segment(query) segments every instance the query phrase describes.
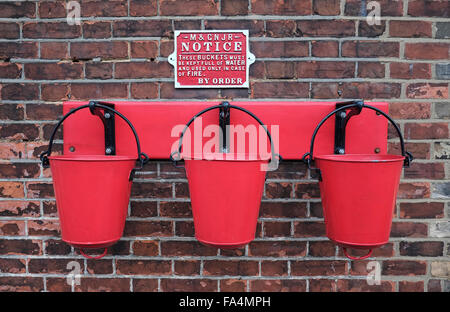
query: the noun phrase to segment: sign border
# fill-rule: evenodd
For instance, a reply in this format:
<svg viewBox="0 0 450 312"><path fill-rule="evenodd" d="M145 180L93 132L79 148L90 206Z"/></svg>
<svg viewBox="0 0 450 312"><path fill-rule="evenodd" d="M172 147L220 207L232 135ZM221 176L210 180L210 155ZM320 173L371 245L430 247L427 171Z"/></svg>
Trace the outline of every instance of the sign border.
<svg viewBox="0 0 450 312"><path fill-rule="evenodd" d="M218 89L227 88L249 88L249 69L250 65L254 63L256 59L254 54L250 52L249 39L249 30L174 30L174 52L168 56L168 61L174 68L174 84L175 88L214 88ZM178 82L177 75L177 66L176 62L177 50L177 38L180 34L185 33L225 33L223 32L236 33L243 33L246 37L246 42L247 46L246 53L247 51L246 62L246 81L241 85L226 85L222 86L214 85L182 85Z"/></svg>

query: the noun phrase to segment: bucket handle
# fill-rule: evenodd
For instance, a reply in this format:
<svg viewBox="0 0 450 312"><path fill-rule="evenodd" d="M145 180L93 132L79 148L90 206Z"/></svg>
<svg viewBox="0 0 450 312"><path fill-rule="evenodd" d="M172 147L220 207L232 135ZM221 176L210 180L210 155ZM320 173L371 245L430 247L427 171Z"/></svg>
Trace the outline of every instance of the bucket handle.
<svg viewBox="0 0 450 312"><path fill-rule="evenodd" d="M355 257L350 255L347 253L347 249L346 247L342 247L344 255L348 258L352 260L363 260L371 256L373 251L373 249L369 249L367 254L363 256L359 257Z"/></svg>
<svg viewBox="0 0 450 312"><path fill-rule="evenodd" d="M82 109L89 108L92 112L94 108L101 108L109 111L121 117L128 125L131 129L134 135L136 141L138 156L139 166L133 169L130 174L130 181L132 181L136 170L141 170L143 167L149 160L148 156L145 153L141 152L141 148L139 139L136 131L134 127L128 119L122 114L116 110L108 106L103 105L96 101L90 101L89 104L83 105L73 109L68 113L62 117L53 130L49 142L48 150L44 152L40 155L40 159L44 168L48 168L50 164L48 157L51 155L53 143L54 138L58 129L61 125L69 116Z"/></svg>
<svg viewBox="0 0 450 312"><path fill-rule="evenodd" d="M195 120L197 118L203 114L214 109L218 109L226 107L236 109L244 112L249 115L259 123L263 128L268 136L271 147L272 160L278 160L276 161L282 160L281 155L275 153L271 135L268 129L264 123L255 115L251 112L244 108L239 106L229 104L228 102L223 102L223 103L209 107L201 111L192 117L186 125L181 133L179 141L178 149L170 154L170 158L173 163L176 167L181 167L183 166L178 166L178 162L181 161L181 156L182 144L183 138L185 133L189 127Z"/></svg>
<svg viewBox="0 0 450 312"><path fill-rule="evenodd" d="M85 253L84 251L85 250L81 248L80 251L79 249L81 256L82 254L85 258L90 259L92 259L97 260L102 258L107 254L108 248L104 248L104 249L103 253L97 256L91 256Z"/></svg>
<svg viewBox="0 0 450 312"><path fill-rule="evenodd" d="M324 123L331 117L337 113L345 110L350 108L357 107L358 109L367 108L375 111L386 118L393 125L397 132L400 140L401 150L401 154L405 157L403 167L408 167L413 159L413 155L405 150L405 146L403 137L400 129L391 117L381 110L373 106L368 105L361 101L355 101L353 104L346 105L334 110L321 120L322 121L318 124L313 133L310 148L310 152L303 155L302 160L308 167L311 171L316 173L321 182L321 178L320 169L311 167L311 163L314 162L313 153L314 144L315 138L319 130Z"/></svg>

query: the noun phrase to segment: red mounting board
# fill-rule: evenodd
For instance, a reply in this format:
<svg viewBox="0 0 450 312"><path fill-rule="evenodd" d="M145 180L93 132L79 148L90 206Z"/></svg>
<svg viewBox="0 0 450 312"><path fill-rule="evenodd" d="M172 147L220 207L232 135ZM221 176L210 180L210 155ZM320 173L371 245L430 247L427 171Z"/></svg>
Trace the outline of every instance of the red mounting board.
<svg viewBox="0 0 450 312"><path fill-rule="evenodd" d="M135 127L141 142L142 151L146 153L152 159L168 159L175 143L177 143L181 126L186 124L195 114L208 107L220 104L220 101L191 101L179 102L169 101L147 102L125 101L107 102L115 104L115 109L125 115ZM318 123L329 113L336 108L336 102L256 101L231 101L230 104L243 107L255 114L271 130L273 125L279 125L279 134L272 133L275 146L279 146L278 152L285 159L301 159L304 153L309 152L311 136ZM368 109L363 109L362 113L351 118L346 128L346 154L363 153L374 154L377 147L381 154L386 153L387 147L387 119ZM103 126L98 117L91 115L88 108L78 112L68 118L64 123L64 154L105 154L104 133ZM117 155L131 155L136 153L135 141L132 133L125 122L117 116L116 121L116 145ZM335 126L334 116L322 126L317 136L313 155L332 154L334 146ZM248 114L231 108L230 124L240 124L244 126L256 123ZM208 125L219 123L219 109L207 112L203 115L202 124L203 129ZM64 113L68 113L71 109L89 102L64 102ZM388 103L366 103L380 109L387 113L388 109ZM175 125L180 125L177 134L172 136L172 130ZM74 147L74 151L70 152L69 147ZM211 139L206 137L203 142Z"/></svg>

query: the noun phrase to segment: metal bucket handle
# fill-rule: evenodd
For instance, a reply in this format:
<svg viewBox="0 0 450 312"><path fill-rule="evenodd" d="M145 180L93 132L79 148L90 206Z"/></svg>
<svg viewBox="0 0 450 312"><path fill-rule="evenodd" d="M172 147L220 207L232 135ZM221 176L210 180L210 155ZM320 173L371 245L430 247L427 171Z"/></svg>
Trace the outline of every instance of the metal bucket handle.
<svg viewBox="0 0 450 312"><path fill-rule="evenodd" d="M136 141L137 147L139 166L135 168L131 171L129 179L132 181L136 170L141 170L143 167L149 160L148 156L145 153L141 152L141 148L138 136L136 131L134 127L128 119L122 114L116 110L108 106L100 104L95 101L91 101L89 104L83 105L73 109L68 113L62 117L62 118L55 127L51 135L49 143L48 150L44 152L40 155L40 159L44 168L48 168L50 164L48 157L51 155L53 143L54 138L58 129L65 120L70 116L76 112L82 109L88 108L92 110L95 108L101 108L107 110L116 114L122 118L128 125L131 129L134 135Z"/></svg>
<svg viewBox="0 0 450 312"><path fill-rule="evenodd" d="M201 111L192 117L186 125L182 132L180 136L178 149L170 154L170 158L176 167L180 167L177 165L181 158L182 142L185 133L189 127L195 120L197 118L203 114L214 109L219 109L228 106L229 108L233 108L244 112L249 115L257 121L264 129L269 139L271 147L271 152L273 160L278 158L278 160L282 160L281 154L275 154L274 147L272 143L272 137L269 131L264 123L255 115L251 112L239 106L228 104L226 101L226 104L222 103L221 104L209 107ZM177 155L177 157L174 156Z"/></svg>
<svg viewBox="0 0 450 312"><path fill-rule="evenodd" d="M311 142L310 148L310 152L303 154L302 161L307 164L309 169L317 174L319 178L319 181L321 181L320 169L311 167L311 163L314 163L313 152L315 138L318 132L321 127L329 118L333 116L337 113L345 110L350 108L357 107L360 109L364 108L368 108L375 111L385 117L393 125L397 132L400 140L401 150L401 154L405 157L403 167L408 167L413 159L413 155L405 150L405 146L403 137L399 127L398 126L391 117L381 110L375 107L365 104L361 101L358 101L353 104L346 105L334 110L325 117L317 126L314 131Z"/></svg>

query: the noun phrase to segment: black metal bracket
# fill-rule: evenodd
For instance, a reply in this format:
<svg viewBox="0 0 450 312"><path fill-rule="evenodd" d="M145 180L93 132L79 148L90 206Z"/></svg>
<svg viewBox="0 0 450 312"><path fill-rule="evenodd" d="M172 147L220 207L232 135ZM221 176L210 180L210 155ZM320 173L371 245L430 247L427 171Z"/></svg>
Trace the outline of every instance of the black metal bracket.
<svg viewBox="0 0 450 312"><path fill-rule="evenodd" d="M225 101L220 104L222 105L221 106L219 112L219 125L221 129L222 133L221 141L220 144L222 147L222 152L226 154L229 150L229 144L230 140L229 136L230 116L230 106L229 102Z"/></svg>
<svg viewBox="0 0 450 312"><path fill-rule="evenodd" d="M94 106L94 104L99 104L104 105L110 107L114 109L114 104L110 103L95 101L89 101L89 109L92 114L99 117L102 122L104 127L105 141L105 155L116 155L115 127L115 115L114 113Z"/></svg>
<svg viewBox="0 0 450 312"><path fill-rule="evenodd" d="M358 106L351 108L347 111L343 111L336 113L335 126L335 135L334 154L345 154L345 144L346 128L347 124L351 117L356 116L354 115L359 115L361 111L364 104L364 100L354 100L356 101L351 101L336 103L336 109L337 109L343 106L353 104L357 104Z"/></svg>

